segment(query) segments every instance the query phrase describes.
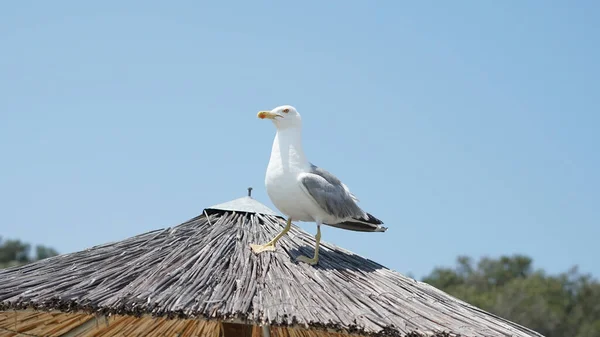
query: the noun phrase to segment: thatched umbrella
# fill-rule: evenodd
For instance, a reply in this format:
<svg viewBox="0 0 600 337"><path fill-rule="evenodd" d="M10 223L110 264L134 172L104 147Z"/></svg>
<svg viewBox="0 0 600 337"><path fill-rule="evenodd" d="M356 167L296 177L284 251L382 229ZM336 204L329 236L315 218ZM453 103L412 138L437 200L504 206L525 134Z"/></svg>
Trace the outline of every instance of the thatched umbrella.
<svg viewBox="0 0 600 337"><path fill-rule="evenodd" d="M295 226L277 243L277 251L254 255L248 244L266 241L281 230L286 222L274 212L249 196L205 209L201 215L174 227L150 232L117 242L93 247L83 251L49 258L23 266L0 270L0 336L150 336L344 336L348 334L394 336L542 336L535 332L472 306L426 284L404 276L374 262L328 243L322 243L320 265L312 266L295 262L295 257L302 254L310 256L314 237Z"/></svg>

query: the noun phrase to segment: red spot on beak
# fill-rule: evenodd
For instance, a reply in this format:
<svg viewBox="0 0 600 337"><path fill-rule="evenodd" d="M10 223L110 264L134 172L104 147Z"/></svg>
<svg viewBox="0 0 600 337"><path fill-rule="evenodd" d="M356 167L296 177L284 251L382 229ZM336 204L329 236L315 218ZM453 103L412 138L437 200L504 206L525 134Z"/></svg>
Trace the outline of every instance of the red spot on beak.
<svg viewBox="0 0 600 337"><path fill-rule="evenodd" d="M258 118L263 119L267 118L268 116L268 112L266 111L260 111L257 116Z"/></svg>

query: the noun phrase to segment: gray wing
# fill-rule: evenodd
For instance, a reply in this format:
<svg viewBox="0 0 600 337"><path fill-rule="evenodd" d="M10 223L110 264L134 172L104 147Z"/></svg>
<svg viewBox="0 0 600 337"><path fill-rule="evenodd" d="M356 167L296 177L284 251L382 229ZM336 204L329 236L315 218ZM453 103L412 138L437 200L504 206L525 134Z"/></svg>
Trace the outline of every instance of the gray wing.
<svg viewBox="0 0 600 337"><path fill-rule="evenodd" d="M301 176L300 181L301 185L304 189L325 212L341 220L352 218L366 218L367 214L356 204L357 199L339 179L330 173L323 169L311 164L311 171Z"/></svg>

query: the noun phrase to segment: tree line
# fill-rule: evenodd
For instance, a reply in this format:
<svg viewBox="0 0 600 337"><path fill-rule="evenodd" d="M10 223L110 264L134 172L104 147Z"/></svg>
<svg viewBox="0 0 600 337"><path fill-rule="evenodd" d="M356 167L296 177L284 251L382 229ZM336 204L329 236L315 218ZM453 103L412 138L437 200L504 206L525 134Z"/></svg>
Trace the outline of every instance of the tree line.
<svg viewBox="0 0 600 337"><path fill-rule="evenodd" d="M521 254L496 258L483 257L477 261L465 256L458 257L455 267L437 267L422 280L433 286L475 306L532 329L547 337L600 337L600 283L590 275L580 273L576 267L557 275L550 275L541 269L534 269L532 259ZM0 239L0 268L22 265L59 254L55 249L40 245L34 247L19 240L4 240Z"/></svg>
<svg viewBox="0 0 600 337"><path fill-rule="evenodd" d="M57 255L59 254L55 249L41 245L36 245L33 250L31 244L25 243L19 240L4 240L0 236L0 268L6 268L25 264Z"/></svg>
<svg viewBox="0 0 600 337"><path fill-rule="evenodd" d="M496 258L482 258L476 262L465 256L458 257L454 268L436 268L422 280L468 303L534 330L547 337L600 337L600 283L590 275L580 273L576 267L557 275L549 275L542 269L534 269L532 259L521 254Z"/></svg>

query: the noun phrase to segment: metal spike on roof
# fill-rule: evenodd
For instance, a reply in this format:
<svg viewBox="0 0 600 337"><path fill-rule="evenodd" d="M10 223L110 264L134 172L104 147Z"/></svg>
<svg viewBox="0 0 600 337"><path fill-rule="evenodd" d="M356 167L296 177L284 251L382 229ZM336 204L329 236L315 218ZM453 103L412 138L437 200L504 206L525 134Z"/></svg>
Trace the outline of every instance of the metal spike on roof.
<svg viewBox="0 0 600 337"><path fill-rule="evenodd" d="M231 211L240 212L252 213L265 214L280 217L282 216L268 207L252 198L251 195L252 188L250 187L248 190L248 196L243 197L209 207L205 209L206 211L213 210Z"/></svg>

